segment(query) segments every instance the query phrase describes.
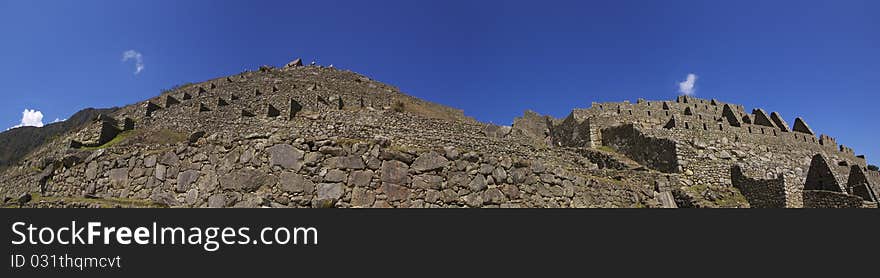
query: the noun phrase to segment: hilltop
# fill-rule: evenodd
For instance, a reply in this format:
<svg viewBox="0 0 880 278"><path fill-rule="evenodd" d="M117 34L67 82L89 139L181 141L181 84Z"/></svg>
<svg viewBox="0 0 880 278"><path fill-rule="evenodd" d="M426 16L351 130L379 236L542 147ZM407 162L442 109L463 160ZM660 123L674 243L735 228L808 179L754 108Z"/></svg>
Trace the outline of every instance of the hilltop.
<svg viewBox="0 0 880 278"><path fill-rule="evenodd" d="M463 111L408 96L397 88L350 71L314 65L305 66L297 59L280 68L269 67L182 86L150 99L116 109L93 111L51 133L53 140L37 139L24 156L16 154L15 164L1 171L0 192L10 206L22 193L35 196L28 206L51 207L570 207L877 207L878 172L868 170L864 157L824 135L818 138L800 117L790 129L780 115L757 109L748 114L741 105L684 97L671 101L595 103L588 109L576 109L562 120L528 111L511 126L485 124L465 116ZM11 137L21 142L24 135L4 133L1 138Z"/></svg>

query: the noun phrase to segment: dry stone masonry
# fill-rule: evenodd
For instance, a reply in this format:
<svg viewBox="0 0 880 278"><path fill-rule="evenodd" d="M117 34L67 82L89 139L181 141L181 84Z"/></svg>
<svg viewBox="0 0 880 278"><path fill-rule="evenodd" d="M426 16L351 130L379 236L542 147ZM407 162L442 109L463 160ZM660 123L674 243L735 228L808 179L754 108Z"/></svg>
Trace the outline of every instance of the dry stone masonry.
<svg viewBox="0 0 880 278"><path fill-rule="evenodd" d="M579 147L602 145L611 148L653 170L679 176L682 200L710 205L719 205L732 200L720 200L710 192L722 192L732 187L753 207L876 207L878 186L877 171L869 172L863 179L860 173L868 173L865 156L856 156L853 150L842 145L838 146L835 139L823 134L817 140L813 132L802 118L796 118L792 129L778 112L767 113L759 107L746 114L743 106L683 96L674 102L641 100L636 103L594 103L590 109L576 109L566 119L551 127L551 134L564 140L553 140L558 146ZM578 126L592 129L589 133L578 130ZM694 192L693 188L709 191ZM574 142L566 138L580 138Z"/></svg>
<svg viewBox="0 0 880 278"><path fill-rule="evenodd" d="M554 208L609 207L647 208L704 207L876 207L880 173L868 169L864 158L823 133L818 139L802 118L795 118L791 129L780 113L755 109L748 113L742 105L682 96L670 101L639 100L610 103L593 103L589 109L575 109L562 120L527 111L510 126L484 124L464 116L462 111L410 97L396 88L349 71L303 63L299 58L279 68L263 65L258 70L182 86L158 96L99 117L83 129L66 134L31 153L18 166L3 169L0 192L10 204L17 202L36 207L246 207L439 208L444 207L497 208L541 207Z"/></svg>

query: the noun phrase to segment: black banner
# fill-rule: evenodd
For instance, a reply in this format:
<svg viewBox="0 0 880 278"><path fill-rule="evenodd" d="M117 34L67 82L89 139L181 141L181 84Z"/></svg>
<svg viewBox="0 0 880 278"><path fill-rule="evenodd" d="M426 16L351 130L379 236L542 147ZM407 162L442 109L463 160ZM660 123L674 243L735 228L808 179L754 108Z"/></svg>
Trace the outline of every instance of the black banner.
<svg viewBox="0 0 880 278"><path fill-rule="evenodd" d="M426 275L460 276L522 274L526 271L579 274L609 272L621 276L644 275L700 274L704 271L751 274L756 269L789 269L793 271L832 269L836 272L871 270L878 248L878 210L605 210L519 209L511 210L325 209L2 209L4 223L2 238L7 262L3 272L14 274L6 277L179 277L185 275L255 276L265 274L342 276L359 275L421 276ZM88 245L90 222L97 234ZM169 229L164 240L159 235L164 227ZM233 244L223 243L224 233ZM188 241L180 240L185 233Z"/></svg>

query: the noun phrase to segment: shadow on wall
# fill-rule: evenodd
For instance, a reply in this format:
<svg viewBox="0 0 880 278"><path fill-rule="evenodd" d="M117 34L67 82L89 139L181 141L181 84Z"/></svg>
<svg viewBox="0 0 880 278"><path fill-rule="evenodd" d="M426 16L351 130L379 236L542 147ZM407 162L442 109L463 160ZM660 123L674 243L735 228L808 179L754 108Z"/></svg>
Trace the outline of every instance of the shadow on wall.
<svg viewBox="0 0 880 278"><path fill-rule="evenodd" d="M864 202L877 202L877 197L862 169L856 165L852 166L844 190L843 184L831 169L825 157L817 153L813 158L803 188L803 208L859 208L865 206ZM734 187L739 189L753 208L783 208L786 204L785 177L781 175L774 179L756 179L747 177L743 172L742 166L735 165L731 167L731 179Z"/></svg>
<svg viewBox="0 0 880 278"><path fill-rule="evenodd" d="M619 152L647 167L665 173L674 173L678 171L678 161L676 153L676 145L674 141L667 139L662 139L647 137L632 124L623 125L602 129L602 144L615 149Z"/></svg>
<svg viewBox="0 0 880 278"><path fill-rule="evenodd" d="M784 208L786 204L785 191L785 182L783 174L774 179L753 179L744 175L741 165L735 165L731 167L731 180L734 187L738 189L746 198L751 208Z"/></svg>

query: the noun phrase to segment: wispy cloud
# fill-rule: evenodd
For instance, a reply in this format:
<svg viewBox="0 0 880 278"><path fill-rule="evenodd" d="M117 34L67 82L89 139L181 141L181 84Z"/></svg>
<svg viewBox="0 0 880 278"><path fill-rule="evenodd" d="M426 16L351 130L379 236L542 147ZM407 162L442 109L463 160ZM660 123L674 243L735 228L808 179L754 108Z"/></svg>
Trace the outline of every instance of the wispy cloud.
<svg viewBox="0 0 880 278"><path fill-rule="evenodd" d="M43 121L43 116L42 112L34 109L25 109L22 113L22 118L20 124L9 128L9 129L27 126L41 127L44 125L42 119Z"/></svg>
<svg viewBox="0 0 880 278"><path fill-rule="evenodd" d="M687 75L686 80L679 83L679 91L681 94L688 95L692 95L696 92L695 86L695 82L696 84L697 77L695 74L691 73Z"/></svg>
<svg viewBox="0 0 880 278"><path fill-rule="evenodd" d="M136 75L143 71L144 69L143 55L139 52L135 50L128 50L123 53L122 63L123 62L125 62L131 59L133 59L135 62L136 69L134 73Z"/></svg>

